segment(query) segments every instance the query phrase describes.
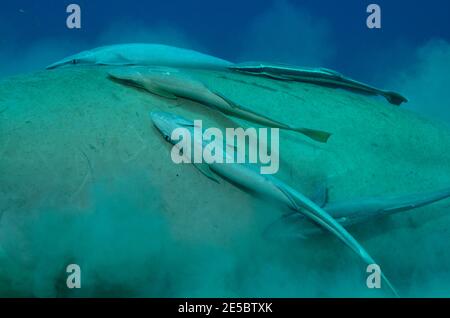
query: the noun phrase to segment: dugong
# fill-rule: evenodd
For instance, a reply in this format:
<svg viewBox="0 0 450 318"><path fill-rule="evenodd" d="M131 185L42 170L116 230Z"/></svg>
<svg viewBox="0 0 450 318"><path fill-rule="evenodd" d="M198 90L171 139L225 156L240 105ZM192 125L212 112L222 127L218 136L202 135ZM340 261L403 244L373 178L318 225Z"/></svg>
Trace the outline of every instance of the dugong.
<svg viewBox="0 0 450 318"><path fill-rule="evenodd" d="M152 65L209 69L222 69L232 65L232 63L225 60L195 51L161 44L130 43L128 44L122 44L99 47L91 50L87 50L63 59L48 66L47 69L52 69L66 65L88 64L103 65Z"/></svg>
<svg viewBox="0 0 450 318"><path fill-rule="evenodd" d="M87 245L80 231L58 232L57 223L46 217L49 210L62 217L64 229L71 228L72 221L89 222L92 236L124 265L132 262L112 244L130 238L135 232L146 239L132 248L136 255L147 255L150 243L167 242L159 234L137 224L142 215L161 211L170 226L170 235L178 246L187 242L201 247L218 246L209 253L198 247L199 254L189 254L181 249L158 249L138 273L136 281L153 273L159 277L160 267L168 275L155 280L155 291L163 291L183 277L189 278L187 288L169 290L164 296L202 296L209 283L199 275L208 269L222 282L214 264L229 273L242 273L253 286L256 279L258 290L242 291L241 279L226 280L227 289L222 296L320 296L329 297L356 296L378 296L380 291L366 287L366 275L356 257L336 239L323 237L298 243L262 240L262 230L283 215L273 204L242 191L229 182L211 183L192 165L175 165L170 158L170 146L157 132L148 115L152 111L174 112L188 118L201 118L208 127L230 127L228 119L210 108L193 105L179 105L179 101L137 91L108 80L108 72L116 68L105 67L64 67L5 79L0 82L0 242L5 255L35 255L30 264L51 264L46 260L70 240L68 256L76 261L77 251L89 251L108 268L106 279L94 284L100 291L111 280L115 291L118 285L101 253ZM280 131L280 169L277 177L308 196L314 193L318 183L327 178L329 202L344 202L352 198L376 197L392 194L419 193L448 186L450 181L450 130L401 107L393 107L379 99L358 98L344 91L297 81L278 82L263 76L249 76L240 72L200 70L182 70L212 89L266 115L297 125L307 122L333 132L333 138L320 148L301 143L296 135ZM448 200L404 213L397 213L377 223L376 229L362 223L352 228L352 234L377 260L381 268L404 296L447 296L448 284L438 291L432 283L436 277L444 283L449 279L450 242L448 238L450 219ZM128 231L119 231L123 216L132 216L134 211L125 208L108 224L96 223L95 212L101 207L96 191L100 187L100 197L113 201L106 206L104 220L109 220L118 193L142 209ZM27 269L12 296L29 296L34 280L41 272ZM0 295L7 280L23 267L9 271L3 262L0 266ZM62 258L56 282L64 286L66 260ZM112 242L95 230L109 229L122 240ZM121 296L133 296L140 286L132 280L131 290L120 289ZM79 290L83 295L102 296L87 285ZM44 279L53 290L56 281ZM274 295L272 286L280 286L280 292ZM192 276L199 277L199 284L192 284ZM340 290L338 280L350 289ZM31 240L42 237L46 245ZM206 266L198 267L198 255ZM20 226L24 221L31 226Z"/></svg>

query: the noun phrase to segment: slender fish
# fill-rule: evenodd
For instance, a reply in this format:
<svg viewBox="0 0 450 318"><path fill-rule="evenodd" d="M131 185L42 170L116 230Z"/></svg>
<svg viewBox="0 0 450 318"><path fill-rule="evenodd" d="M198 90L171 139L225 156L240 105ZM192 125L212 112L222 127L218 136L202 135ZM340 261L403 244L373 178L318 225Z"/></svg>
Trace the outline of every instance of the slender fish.
<svg viewBox="0 0 450 318"><path fill-rule="evenodd" d="M246 63L230 65L228 68L232 70L249 74L256 75L265 76L281 80L295 81L312 83L319 85L345 89L369 95L379 95L385 97L390 104L399 105L404 102L407 102L407 99L401 95L395 92L383 90L357 81L347 77L333 70L322 68L316 68L300 67L288 65L257 62L248 62Z"/></svg>
<svg viewBox="0 0 450 318"><path fill-rule="evenodd" d="M293 127L275 120L246 108L235 103L218 93L212 91L202 83L185 75L180 72L156 70L151 68L138 67L132 68L120 68L109 72L110 77L123 83L142 88L152 93L163 97L172 99L183 98L195 101L219 111L224 114L249 121L257 123L261 125L289 130L298 132L316 141L323 142L327 142L331 134L324 131L300 127Z"/></svg>
<svg viewBox="0 0 450 318"><path fill-rule="evenodd" d="M406 211L426 206L445 199L450 198L450 187L436 191L397 196L377 197L356 199L349 201L327 203L323 198L317 203L344 227L359 223L365 222L371 219L400 212ZM292 237L305 238L310 236L320 234L320 230L305 218L298 214L292 213L276 221L269 227L268 231L273 232L277 232L284 228L286 229L292 228Z"/></svg>
<svg viewBox="0 0 450 318"><path fill-rule="evenodd" d="M325 211L315 203L302 194L274 176L260 174L258 169L254 165L235 163L213 163L205 165L193 164L207 176L215 174L235 185L239 187L261 195L265 198L270 198L285 205L303 215L310 220L333 234L359 256L362 260L368 264L376 264L374 260L349 232L345 229ZM191 131L194 129L194 123L186 118L169 113L163 112L152 112L151 116L153 123L167 141L175 145L179 140L173 140L171 136L173 131L178 128L185 128ZM383 279L395 295L398 296L396 290L386 277L382 274ZM204 141L194 141L194 147L200 147L202 149L208 144ZM223 152L224 156L235 156L227 152L228 149Z"/></svg>

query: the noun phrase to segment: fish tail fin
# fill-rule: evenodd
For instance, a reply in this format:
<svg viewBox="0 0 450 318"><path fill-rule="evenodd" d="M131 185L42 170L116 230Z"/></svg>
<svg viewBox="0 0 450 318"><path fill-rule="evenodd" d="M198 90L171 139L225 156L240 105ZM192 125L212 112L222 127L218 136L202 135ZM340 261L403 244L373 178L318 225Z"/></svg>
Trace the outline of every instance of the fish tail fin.
<svg viewBox="0 0 450 318"><path fill-rule="evenodd" d="M299 127L292 127L289 129L300 133L314 140L322 143L326 143L331 136L332 134L328 132L320 130L311 129Z"/></svg>
<svg viewBox="0 0 450 318"><path fill-rule="evenodd" d="M398 106L405 102L405 103L408 102L408 99L398 93L390 91L388 91L384 93L385 98L387 99L389 103L393 104Z"/></svg>
<svg viewBox="0 0 450 318"><path fill-rule="evenodd" d="M394 286L386 276L382 270L380 270L380 274L382 279L386 285L387 285L389 290L391 291L395 298L399 298L400 297L399 294ZM368 265L374 264L378 266L376 262L374 260L364 249L365 248L360 247L360 254L362 258L366 263Z"/></svg>
<svg viewBox="0 0 450 318"><path fill-rule="evenodd" d="M338 238L362 259L367 264L377 264L370 255L351 234L330 215L324 210L295 190L289 187L278 187L291 201L294 209L308 217L319 226L335 235ZM381 271L381 276L392 292L397 297L399 297L397 291L393 285Z"/></svg>
<svg viewBox="0 0 450 318"><path fill-rule="evenodd" d="M395 287L394 286L384 274L385 273L381 272L381 276L383 280L387 285L389 289L390 289L393 294L395 298L400 298L400 296Z"/></svg>
<svg viewBox="0 0 450 318"><path fill-rule="evenodd" d="M291 127L281 123L279 123L282 128L298 132L314 140L322 143L326 143L332 134L321 130L317 130L300 127ZM248 108L238 104L228 98L222 94L214 91L213 93L221 98L226 102L232 107L238 109L254 114L257 114L253 111ZM262 115L258 114L258 116L266 117Z"/></svg>

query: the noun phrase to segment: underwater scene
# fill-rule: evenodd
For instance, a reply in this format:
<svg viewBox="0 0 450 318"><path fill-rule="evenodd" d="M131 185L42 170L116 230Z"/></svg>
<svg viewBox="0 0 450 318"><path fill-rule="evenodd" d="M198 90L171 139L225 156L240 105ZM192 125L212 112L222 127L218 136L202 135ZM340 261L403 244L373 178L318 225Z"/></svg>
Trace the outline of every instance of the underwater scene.
<svg viewBox="0 0 450 318"><path fill-rule="evenodd" d="M81 297L160 298L405 298L450 296L450 96L450 4L447 0L405 1L216 0L40 1L2 1L0 12L0 297L75 298Z"/></svg>

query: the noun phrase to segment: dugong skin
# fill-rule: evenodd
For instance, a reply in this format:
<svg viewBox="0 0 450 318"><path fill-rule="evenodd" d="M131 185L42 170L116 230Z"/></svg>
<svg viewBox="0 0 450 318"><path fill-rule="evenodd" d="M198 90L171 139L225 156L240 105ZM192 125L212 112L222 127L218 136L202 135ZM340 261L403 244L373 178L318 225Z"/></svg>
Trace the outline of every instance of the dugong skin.
<svg viewBox="0 0 450 318"><path fill-rule="evenodd" d="M219 242L226 247L241 232L253 226L261 214L255 207L260 201L224 181L218 184L209 181L192 166L174 165L170 159L170 148L151 124L149 113L155 110L171 111L186 117L204 120L204 126L210 125L228 127L232 124L249 125L242 121L231 121L210 110L197 107L188 101L171 101L140 92L107 80L108 68L78 67L58 69L9 78L0 82L0 198L0 231L9 224L1 220L11 216L31 214L42 206L66 207L74 206L82 209L92 204L89 188L97 182L113 183L137 171L161 192L160 199L165 208L175 235L181 239ZM419 192L450 185L450 132L445 126L425 119L407 110L390 106L382 100L302 83L281 83L265 78L257 78L229 72L190 70L191 75L242 105L256 109L288 123L326 130L334 134L327 145L316 145L292 132L280 132L280 178L306 194L312 195L317 184L327 180L330 202L360 197ZM392 217L386 220L356 227L350 230L373 255L385 264L384 271L392 277L410 266L407 259L397 259L395 250L402 249L427 259L428 243L420 241L429 234L444 231L450 222L448 201ZM313 250L317 258L349 257L336 243L325 239L302 247ZM282 212L272 209L260 229L280 217Z"/></svg>

